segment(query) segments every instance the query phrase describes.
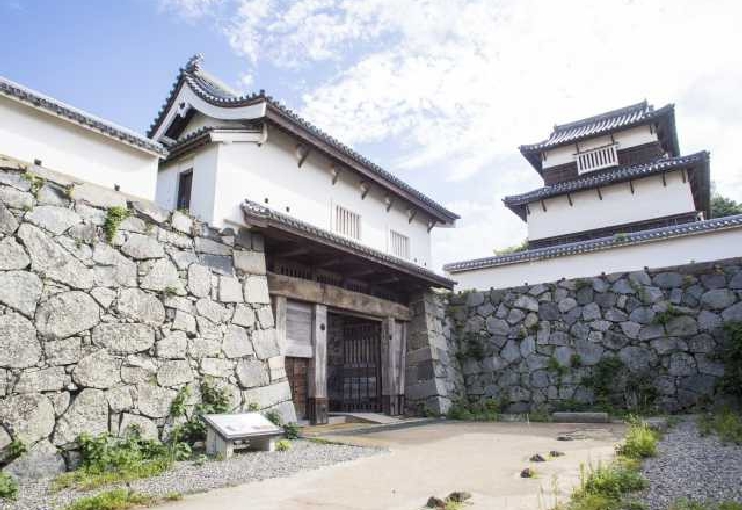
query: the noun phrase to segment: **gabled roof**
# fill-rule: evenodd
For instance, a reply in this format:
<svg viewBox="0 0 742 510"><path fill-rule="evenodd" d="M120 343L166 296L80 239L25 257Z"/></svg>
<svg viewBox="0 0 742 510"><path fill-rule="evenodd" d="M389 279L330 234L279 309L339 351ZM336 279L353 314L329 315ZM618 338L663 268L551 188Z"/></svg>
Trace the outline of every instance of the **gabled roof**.
<svg viewBox="0 0 742 510"><path fill-rule="evenodd" d="M277 228L308 238L328 246L345 251L357 256L403 272L424 280L432 284L447 288L452 289L455 282L411 262L379 251L331 232L249 200L245 200L241 207L246 220L253 222L257 220L263 222L265 226Z"/></svg>
<svg viewBox="0 0 742 510"><path fill-rule="evenodd" d="M692 168L697 171L690 177L692 190L697 210L702 211L709 215L710 186L709 175L709 154L706 150L686 156L680 156L657 160L653 162L621 167L616 167L601 171L587 173L576 179L561 182L517 195L505 197L503 201L505 205L524 220L526 219L526 205L532 202L573 192L590 189L679 169L688 169Z"/></svg>
<svg viewBox="0 0 742 510"><path fill-rule="evenodd" d="M446 272L453 273L471 271L512 264L533 262L545 259L574 255L661 240L669 238L701 234L725 229L742 227L742 215L733 216L662 227L631 233L622 233L595 239L564 244L550 247L528 250L506 255L488 257L446 264L442 267Z"/></svg>
<svg viewBox="0 0 742 510"><path fill-rule="evenodd" d="M164 156L166 152L165 148L160 144L133 131L74 107L0 76L0 92L14 100L32 107L46 112L90 130L120 141L137 149L153 153L159 156Z"/></svg>
<svg viewBox="0 0 742 510"><path fill-rule="evenodd" d="M221 82L201 69L202 58L197 54L187 62L185 67L180 69L178 76L164 105L148 132L148 137L154 137L166 118L184 84L188 84L191 90L201 99L211 105L228 108L265 104L265 120L291 133L385 188L421 207L437 219L446 222L452 222L460 217L417 190L304 119L294 112L261 91L257 94L239 95Z"/></svg>
<svg viewBox="0 0 742 510"><path fill-rule="evenodd" d="M679 147L675 130L674 115L674 104L668 104L656 110L644 101L639 103L561 125L555 125L553 130L548 139L536 143L521 146L520 151L537 170L541 172L541 162L540 153L545 150L565 145L573 144L582 140L653 122L660 123L665 130L665 148L669 154L674 156L679 155Z"/></svg>

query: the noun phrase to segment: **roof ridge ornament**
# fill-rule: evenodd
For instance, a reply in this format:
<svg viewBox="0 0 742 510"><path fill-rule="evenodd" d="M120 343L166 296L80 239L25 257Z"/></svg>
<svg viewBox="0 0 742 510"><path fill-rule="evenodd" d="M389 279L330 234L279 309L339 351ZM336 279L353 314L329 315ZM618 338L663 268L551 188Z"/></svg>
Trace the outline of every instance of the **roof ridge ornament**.
<svg viewBox="0 0 742 510"><path fill-rule="evenodd" d="M194 72L200 70L203 63L204 58L202 53L197 53L192 56L186 63L185 70L189 72Z"/></svg>

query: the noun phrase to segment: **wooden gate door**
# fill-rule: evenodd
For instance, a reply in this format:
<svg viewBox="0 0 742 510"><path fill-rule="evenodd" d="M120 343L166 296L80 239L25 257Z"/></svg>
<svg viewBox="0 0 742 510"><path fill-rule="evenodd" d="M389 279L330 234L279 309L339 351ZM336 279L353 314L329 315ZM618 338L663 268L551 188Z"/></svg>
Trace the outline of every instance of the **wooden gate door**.
<svg viewBox="0 0 742 510"><path fill-rule="evenodd" d="M353 321L349 320L344 324L343 333L344 361L342 366L343 388L343 407L345 412L381 412L382 408L381 395L381 322L362 320Z"/></svg>
<svg viewBox="0 0 742 510"><path fill-rule="evenodd" d="M298 419L306 419L308 396L308 373L310 358L289 357L285 357L285 367L294 405L296 413Z"/></svg>

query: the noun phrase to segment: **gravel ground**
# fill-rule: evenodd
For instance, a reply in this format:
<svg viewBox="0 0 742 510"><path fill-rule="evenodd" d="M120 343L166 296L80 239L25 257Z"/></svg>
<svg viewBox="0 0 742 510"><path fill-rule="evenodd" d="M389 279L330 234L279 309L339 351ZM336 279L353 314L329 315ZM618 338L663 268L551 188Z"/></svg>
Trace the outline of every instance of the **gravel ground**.
<svg viewBox="0 0 742 510"><path fill-rule="evenodd" d="M659 456L646 460L643 470L651 485L643 498L652 510L666 510L670 503L681 498L698 501L733 501L742 502L742 446L722 444L716 436L700 437L693 418L688 418L673 427L659 445Z"/></svg>
<svg viewBox="0 0 742 510"><path fill-rule="evenodd" d="M129 486L137 492L155 496L162 496L172 493L185 494L272 478L285 477L301 471L310 470L380 453L386 450L381 449L334 444L320 444L300 440L292 442L292 449L286 452L246 452L224 461L209 461L198 467L192 461L180 462L170 471L159 476L132 482ZM0 503L1 510L60 510L75 499L115 488L110 486L85 493L69 490L65 490L55 493L50 490L50 479L30 483L19 485L18 500L11 502Z"/></svg>

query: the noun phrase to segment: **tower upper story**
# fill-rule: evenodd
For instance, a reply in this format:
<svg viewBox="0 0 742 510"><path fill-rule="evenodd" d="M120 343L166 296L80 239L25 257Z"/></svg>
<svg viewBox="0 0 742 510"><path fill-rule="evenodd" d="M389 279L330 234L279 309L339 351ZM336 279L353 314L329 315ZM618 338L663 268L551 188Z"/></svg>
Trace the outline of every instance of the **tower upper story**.
<svg viewBox="0 0 742 510"><path fill-rule="evenodd" d="M504 198L504 204L528 224L528 244L531 249L668 225L687 223L709 215L709 160L707 151L681 156L675 124L674 105L670 104L657 109L645 101L561 125L555 125L547 140L519 147L522 154L543 179L544 187L521 194Z"/></svg>

